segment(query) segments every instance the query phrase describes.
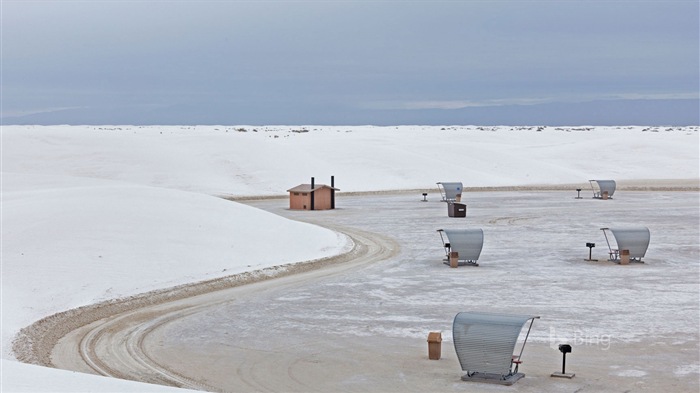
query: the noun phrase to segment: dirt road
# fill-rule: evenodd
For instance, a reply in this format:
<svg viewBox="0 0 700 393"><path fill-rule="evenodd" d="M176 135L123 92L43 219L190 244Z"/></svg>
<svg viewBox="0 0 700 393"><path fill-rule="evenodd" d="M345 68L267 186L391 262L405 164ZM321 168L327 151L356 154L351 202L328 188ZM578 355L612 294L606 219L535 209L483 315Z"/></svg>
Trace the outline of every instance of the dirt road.
<svg viewBox="0 0 700 393"><path fill-rule="evenodd" d="M220 387L209 386L206 382L189 377L153 360L144 344L146 338L160 327L177 319L191 316L223 303L237 301L242 297L255 296L264 291L278 291L315 279L344 273L370 263L391 257L398 252L398 245L390 239L358 230L335 228L348 235L354 245L351 251L337 257L285 266L186 286L142 295L120 301L102 303L56 315L35 324L24 330L23 335L25 342L31 340L34 345L20 346L21 340L14 346L24 357L24 361L31 359L47 366L132 380L204 390L219 391Z"/></svg>

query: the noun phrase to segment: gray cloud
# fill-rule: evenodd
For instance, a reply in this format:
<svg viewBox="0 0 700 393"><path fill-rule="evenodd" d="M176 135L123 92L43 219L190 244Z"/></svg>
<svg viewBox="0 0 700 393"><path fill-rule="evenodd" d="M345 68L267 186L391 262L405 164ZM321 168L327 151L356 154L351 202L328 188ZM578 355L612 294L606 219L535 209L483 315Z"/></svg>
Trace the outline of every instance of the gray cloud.
<svg viewBox="0 0 700 393"><path fill-rule="evenodd" d="M406 110L430 108L456 109L466 106L512 103L564 102L628 97L699 97L698 1L350 1L324 2L302 1L54 1L4 1L2 14L3 52L3 116L65 107L106 108L141 108L176 108L203 106L245 108L245 112L288 114L291 120L302 110L310 115L324 109L346 119L355 109L391 104Z"/></svg>

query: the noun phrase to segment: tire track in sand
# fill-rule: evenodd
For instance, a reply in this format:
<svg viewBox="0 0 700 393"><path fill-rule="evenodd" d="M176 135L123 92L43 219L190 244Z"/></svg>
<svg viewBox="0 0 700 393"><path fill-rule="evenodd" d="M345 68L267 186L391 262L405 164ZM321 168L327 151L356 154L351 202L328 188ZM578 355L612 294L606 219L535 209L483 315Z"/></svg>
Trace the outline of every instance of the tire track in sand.
<svg viewBox="0 0 700 393"><path fill-rule="evenodd" d="M58 320L67 322L78 314L86 323L79 323L53 342L50 346L45 343L43 348L30 348L35 352L50 352L35 354L39 358L49 358L48 366L76 371L87 372L118 378L209 391L224 391L224 387L210 386L206 381L206 370L197 370L195 366L184 375L165 364L159 363L150 355L144 342L151 333L173 321L191 316L223 303L240 301L261 291L279 291L289 287L301 285L320 278L341 274L396 255L399 250L398 244L390 238L356 229L333 227L332 229L347 235L354 243L352 250L339 256L288 266L276 275L269 275L258 279L238 280L227 278L177 288L155 294L163 300L147 302L149 296L143 295L121 304L109 313L109 305L101 304L51 317L52 325ZM240 381L254 390L269 390L268 381L262 381L251 372L239 370ZM300 383L290 372L280 373L270 370L269 375L278 375L296 386ZM287 359L287 368L304 359ZM38 332L45 331L47 327L35 326Z"/></svg>

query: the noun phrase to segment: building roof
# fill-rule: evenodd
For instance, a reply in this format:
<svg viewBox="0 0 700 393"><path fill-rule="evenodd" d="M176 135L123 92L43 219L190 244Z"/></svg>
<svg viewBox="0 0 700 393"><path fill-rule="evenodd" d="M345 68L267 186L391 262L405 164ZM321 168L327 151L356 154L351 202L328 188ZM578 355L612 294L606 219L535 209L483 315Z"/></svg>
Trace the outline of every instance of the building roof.
<svg viewBox="0 0 700 393"><path fill-rule="evenodd" d="M333 187L323 184L315 184L313 189L311 188L311 184L301 184L297 186L286 191L289 192L313 192L323 188L328 188L337 191L341 191L337 188Z"/></svg>

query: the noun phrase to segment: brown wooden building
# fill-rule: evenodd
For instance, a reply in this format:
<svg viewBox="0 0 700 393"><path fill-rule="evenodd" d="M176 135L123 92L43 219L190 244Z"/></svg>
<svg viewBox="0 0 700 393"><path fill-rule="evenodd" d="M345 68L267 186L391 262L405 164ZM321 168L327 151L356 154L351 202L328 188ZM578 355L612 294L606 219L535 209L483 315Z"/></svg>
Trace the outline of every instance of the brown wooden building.
<svg viewBox="0 0 700 393"><path fill-rule="evenodd" d="M340 191L337 188L323 184L315 184L312 177L312 184L301 184L286 191L290 192L290 204L289 208L293 210L320 210L335 209L335 191Z"/></svg>

